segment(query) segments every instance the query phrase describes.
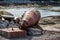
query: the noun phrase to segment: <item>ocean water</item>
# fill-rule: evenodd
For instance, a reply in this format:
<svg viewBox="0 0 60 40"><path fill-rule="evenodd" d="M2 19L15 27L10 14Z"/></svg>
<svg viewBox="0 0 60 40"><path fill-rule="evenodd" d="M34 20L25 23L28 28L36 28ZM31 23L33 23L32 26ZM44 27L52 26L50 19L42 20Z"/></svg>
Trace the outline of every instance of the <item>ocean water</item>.
<svg viewBox="0 0 60 40"><path fill-rule="evenodd" d="M16 17L21 17L21 14L22 16L24 12L29 10L33 8L11 8L9 9L3 9L1 10L7 11L13 14L15 18ZM52 16L60 16L60 12L56 12L47 10L45 10L38 8L38 9L40 12L41 13L41 17Z"/></svg>

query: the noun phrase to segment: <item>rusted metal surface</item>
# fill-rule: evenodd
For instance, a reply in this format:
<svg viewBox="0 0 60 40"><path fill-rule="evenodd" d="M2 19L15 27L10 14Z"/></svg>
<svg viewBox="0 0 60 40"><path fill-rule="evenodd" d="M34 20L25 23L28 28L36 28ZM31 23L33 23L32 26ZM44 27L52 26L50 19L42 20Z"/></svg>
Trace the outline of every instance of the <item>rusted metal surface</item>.
<svg viewBox="0 0 60 40"><path fill-rule="evenodd" d="M31 26L33 26L37 24L38 24L39 21L41 17L40 12L37 10L33 10L35 9L27 11L26 11L23 16L22 19L21 24L20 22L20 27L21 29L25 29Z"/></svg>
<svg viewBox="0 0 60 40"><path fill-rule="evenodd" d="M13 28L13 31L12 28L3 28L5 29L0 29L0 35L6 38L17 38L26 37L27 36L27 32L25 30L21 30L17 28Z"/></svg>

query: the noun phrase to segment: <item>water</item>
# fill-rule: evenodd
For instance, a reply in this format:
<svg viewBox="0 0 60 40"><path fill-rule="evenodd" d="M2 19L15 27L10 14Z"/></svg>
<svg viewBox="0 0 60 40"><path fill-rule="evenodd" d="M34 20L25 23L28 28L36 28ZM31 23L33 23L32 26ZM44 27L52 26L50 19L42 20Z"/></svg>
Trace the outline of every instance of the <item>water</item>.
<svg viewBox="0 0 60 40"><path fill-rule="evenodd" d="M12 9L2 9L9 12L13 14L15 18L16 17L21 17L22 14L26 11L32 9L30 8L12 8L14 9L10 8ZM55 16L59 15L60 17L60 12L56 12L45 10L43 10L39 8L38 10L40 11L41 15L41 17L51 16Z"/></svg>
<svg viewBox="0 0 60 40"><path fill-rule="evenodd" d="M60 6L56 7L52 7L51 10L60 10Z"/></svg>

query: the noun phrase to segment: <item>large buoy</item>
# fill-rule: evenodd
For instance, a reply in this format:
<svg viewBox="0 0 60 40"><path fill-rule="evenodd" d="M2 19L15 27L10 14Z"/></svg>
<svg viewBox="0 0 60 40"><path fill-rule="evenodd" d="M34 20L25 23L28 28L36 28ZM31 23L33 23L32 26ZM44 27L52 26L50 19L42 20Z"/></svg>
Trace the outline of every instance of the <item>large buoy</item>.
<svg viewBox="0 0 60 40"><path fill-rule="evenodd" d="M21 23L20 24L20 28L22 29L26 29L27 28L35 25L38 24L39 21L41 17L40 12L38 10L32 9L33 10L26 11L23 16L22 19Z"/></svg>

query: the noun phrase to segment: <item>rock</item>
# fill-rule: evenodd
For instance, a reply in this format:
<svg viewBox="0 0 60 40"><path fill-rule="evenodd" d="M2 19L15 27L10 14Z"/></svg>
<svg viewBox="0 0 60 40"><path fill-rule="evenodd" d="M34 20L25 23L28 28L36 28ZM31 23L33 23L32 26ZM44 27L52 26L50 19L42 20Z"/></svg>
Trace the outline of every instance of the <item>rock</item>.
<svg viewBox="0 0 60 40"><path fill-rule="evenodd" d="M43 31L37 28L28 28L28 32L27 30L28 34L27 32L28 35L32 35L36 36L44 34L41 32Z"/></svg>
<svg viewBox="0 0 60 40"><path fill-rule="evenodd" d="M0 15L8 15L12 16L14 15L9 12L5 11L0 11Z"/></svg>
<svg viewBox="0 0 60 40"><path fill-rule="evenodd" d="M47 16L49 17L45 17L41 18L40 22L39 23L43 25L45 25L56 24L60 23L60 16Z"/></svg>
<svg viewBox="0 0 60 40"><path fill-rule="evenodd" d="M18 27L16 23L13 22L15 21L11 21L9 24L9 28L13 27L14 28L18 28Z"/></svg>
<svg viewBox="0 0 60 40"><path fill-rule="evenodd" d="M44 25L53 24L57 24L53 21L46 20L45 22L45 20L41 23L40 24Z"/></svg>
<svg viewBox="0 0 60 40"><path fill-rule="evenodd" d="M14 20L14 16L4 15L1 16L4 18L4 19L9 21Z"/></svg>
<svg viewBox="0 0 60 40"><path fill-rule="evenodd" d="M6 28L9 23L7 20L3 20L5 21L1 21L0 24L0 28Z"/></svg>

